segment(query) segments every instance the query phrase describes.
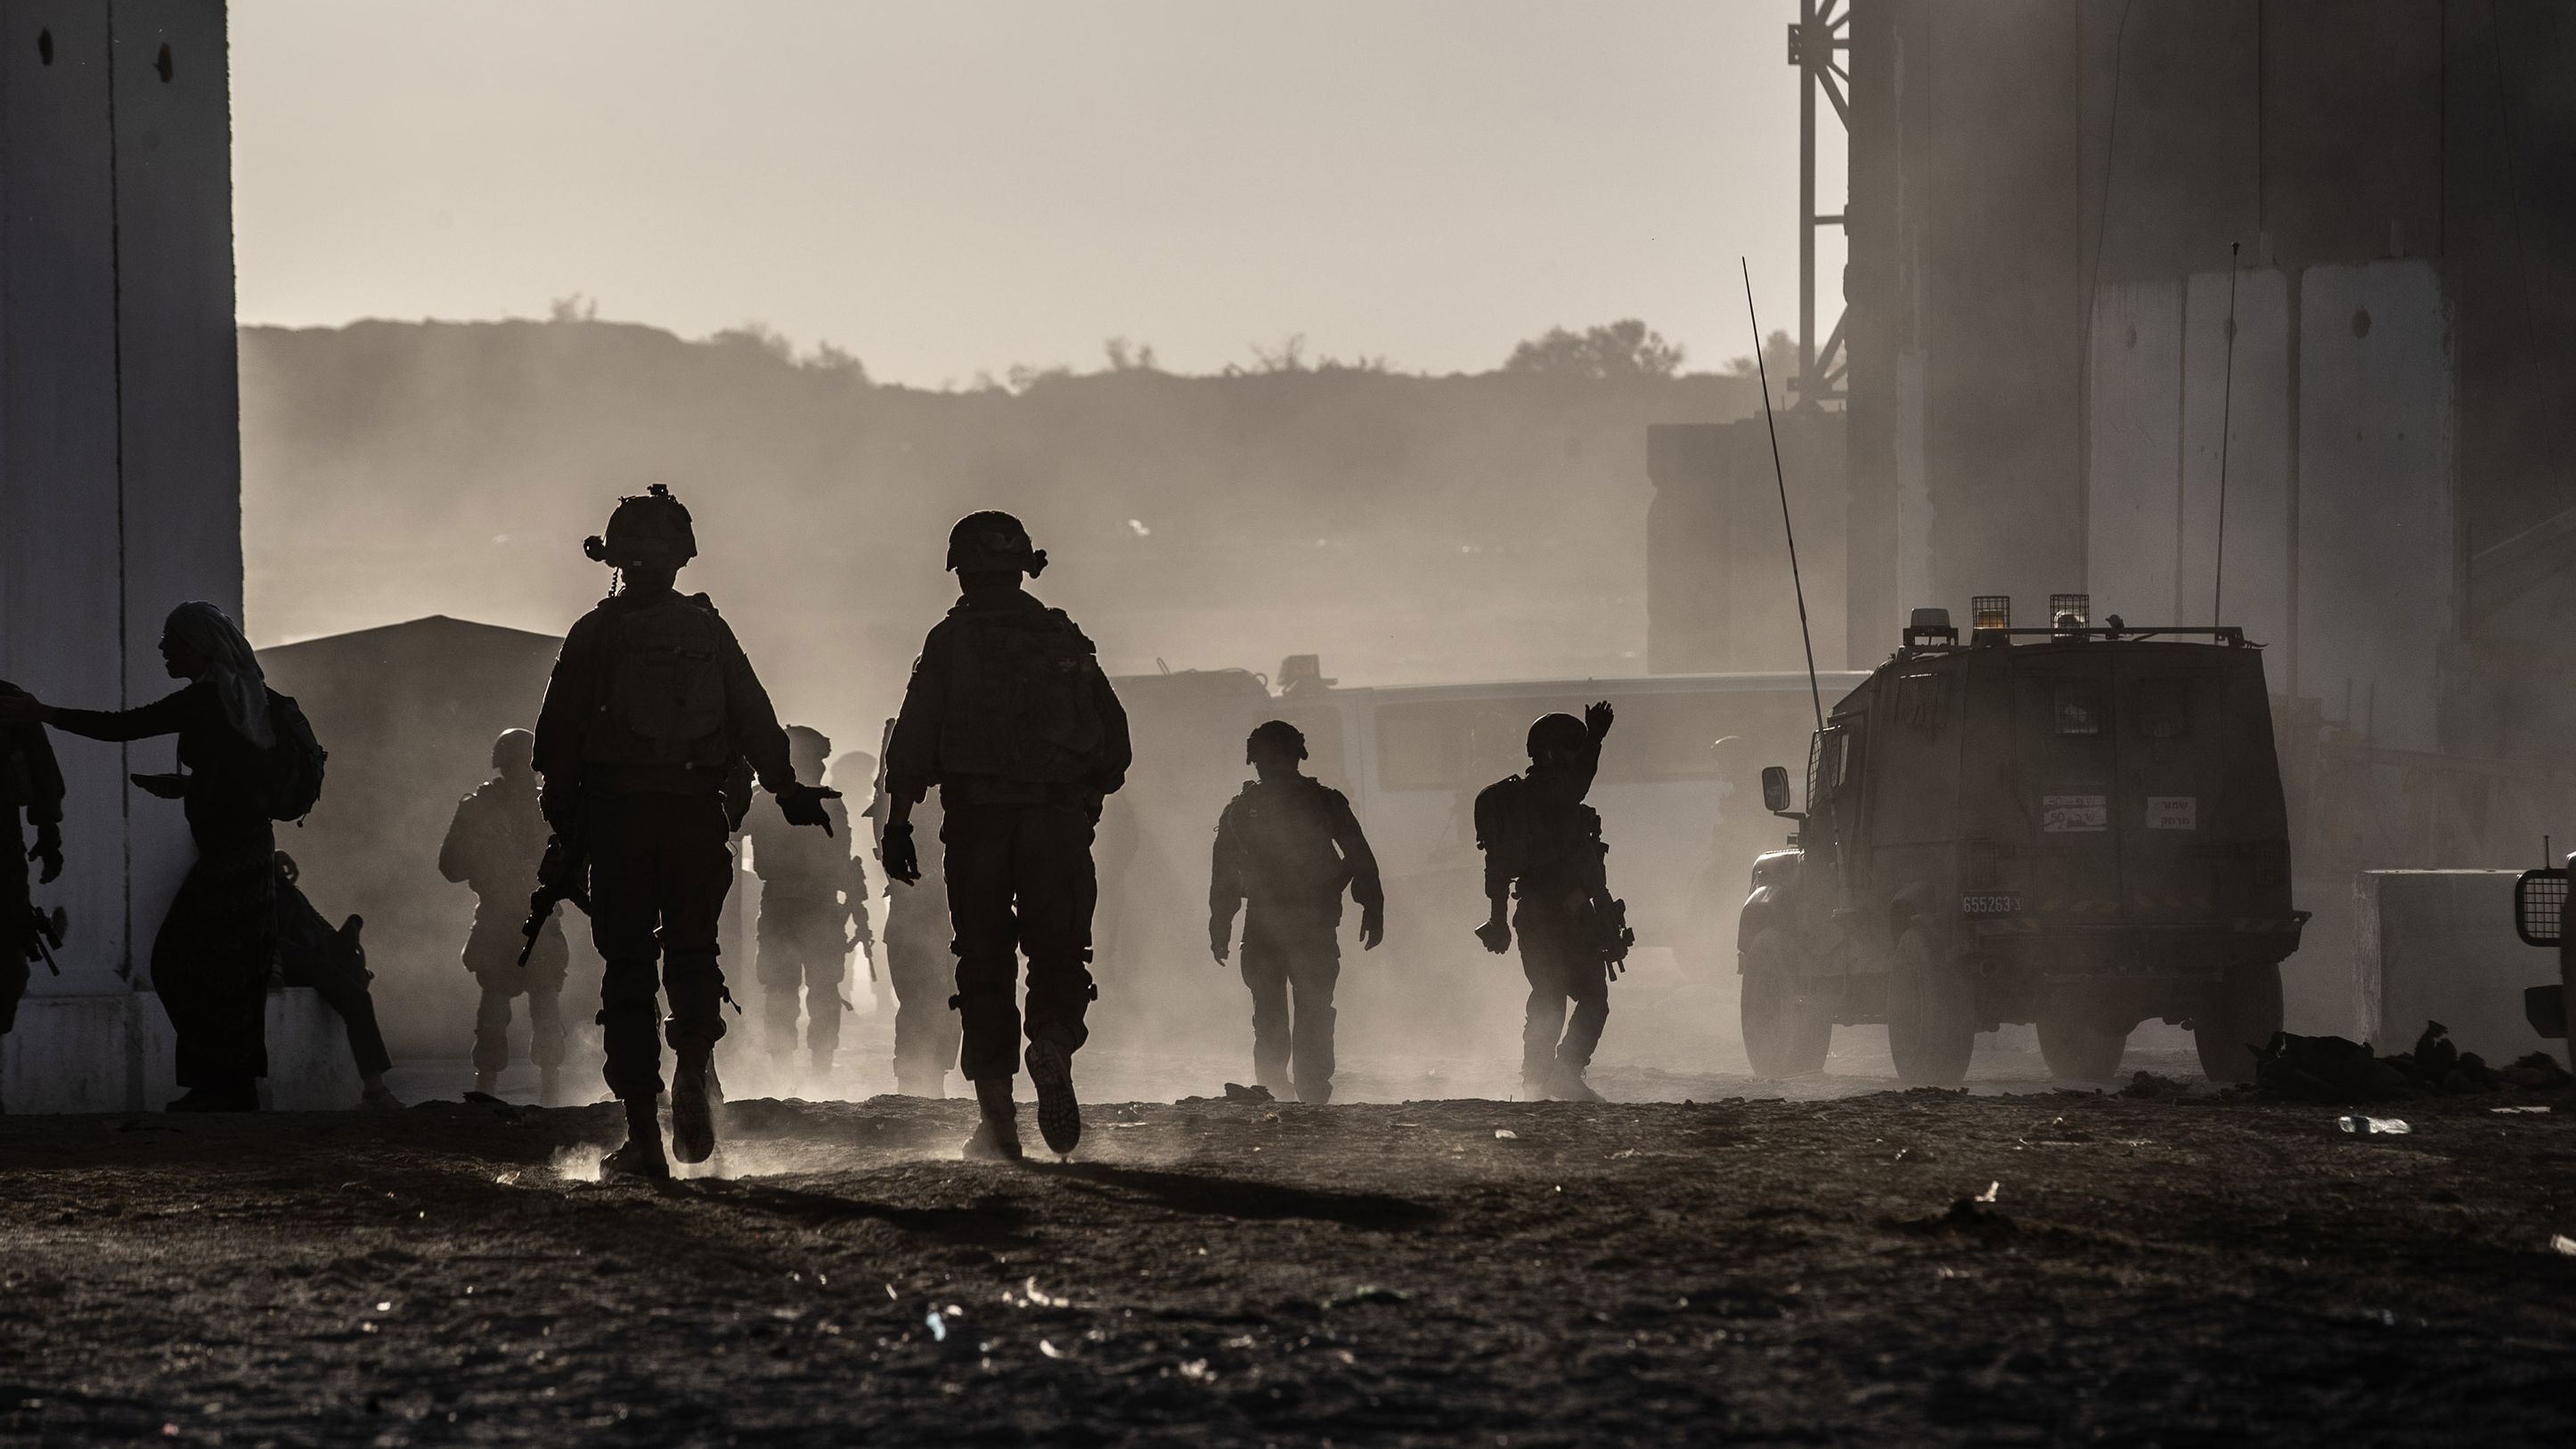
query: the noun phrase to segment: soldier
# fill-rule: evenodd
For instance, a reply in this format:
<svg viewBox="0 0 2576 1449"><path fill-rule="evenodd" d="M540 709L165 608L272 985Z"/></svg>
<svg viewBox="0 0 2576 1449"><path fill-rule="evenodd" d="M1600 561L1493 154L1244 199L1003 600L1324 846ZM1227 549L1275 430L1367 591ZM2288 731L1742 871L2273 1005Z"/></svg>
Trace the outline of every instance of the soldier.
<svg viewBox="0 0 2576 1449"><path fill-rule="evenodd" d="M39 954L28 880L28 862L41 861L40 883L53 883L63 868L61 828L64 781L44 728L30 721L0 726L0 806L10 822L11 842L0 865L0 1038L12 1031L17 1008L30 982L30 958ZM15 685L0 680L0 696L26 697ZM25 824L34 826L35 842L28 846L21 823L22 813Z"/></svg>
<svg viewBox="0 0 2576 1449"><path fill-rule="evenodd" d="M876 830L882 821L882 773L877 756L862 750L853 750L837 756L830 764L827 780L847 796L864 786L871 800L864 814L871 822L869 848L872 852L882 844ZM865 968L874 1011L892 1018L898 1007L889 981L890 971L879 971L871 946L863 945L857 949L857 964Z"/></svg>
<svg viewBox="0 0 2576 1449"><path fill-rule="evenodd" d="M1084 1018L1095 991L1088 966L1097 886L1091 850L1103 800L1122 785L1131 754L1126 716L1097 663L1095 647L1061 611L1047 608L1020 587L1020 578L1038 576L1048 560L1010 514L982 511L961 519L950 534L947 567L959 575L961 600L927 636L887 749L889 796L882 859L890 879L920 880L910 812L935 784L941 792L947 892L954 931L963 1074L975 1084L982 1120L965 1153L981 1160L1017 1160L1021 1155L1012 1090L1023 1021L1018 999L1018 954L1027 954L1026 1053L1043 1139L1059 1155L1074 1150L1082 1128L1069 1065L1086 1038Z"/></svg>
<svg viewBox="0 0 2576 1449"><path fill-rule="evenodd" d="M448 881L468 884L477 896L474 920L462 953L462 965L480 987L473 1056L476 1092L491 1096L510 1058L509 1033L512 997L527 995L531 1060L539 1070L541 1104L558 1105L567 1043L560 1005L570 954L559 920L550 912L532 945L520 931L545 850L547 831L533 765L534 735L516 727L498 735L490 752L495 775L459 801L441 849L438 869ZM526 965L518 963L523 944L528 947Z"/></svg>
<svg viewBox="0 0 2576 1449"><path fill-rule="evenodd" d="M646 493L620 500L604 536L585 540L585 554L618 572L617 590L571 628L553 671L535 733L533 762L543 781L539 802L554 835L542 875L550 890L576 888L586 873L594 941L605 962L601 1011L607 1087L625 1106L629 1140L601 1163L606 1174L661 1178L670 1175L657 1124L662 1081L655 965L670 1008L668 1035L677 1060L672 1089L672 1150L683 1162L703 1162L715 1149L713 1048L724 1032L720 1005L729 999L718 962L718 923L732 875L726 783L746 760L792 824L830 826L823 804L834 792L799 783L771 704L741 647L705 595L681 596L673 587L677 570L697 554L689 512L659 484Z"/></svg>
<svg viewBox="0 0 2576 1449"><path fill-rule="evenodd" d="M1624 952L1621 904L1608 896L1600 815L1583 802L1598 768L1601 745L1614 719L1610 704L1591 705L1583 718L1553 712L1532 723L1526 739L1532 767L1486 788L1475 799L1474 814L1479 847L1484 850L1489 919L1475 933L1491 953L1508 951L1516 928L1529 993L1525 1016L1522 1073L1525 1095L1576 1101L1603 1101L1584 1079L1607 1017L1607 984ZM1506 901L1516 887L1520 906L1508 925Z"/></svg>
<svg viewBox="0 0 2576 1449"><path fill-rule="evenodd" d="M945 1097L945 1074L958 1064L962 1032L958 1013L950 1006L956 983L943 854L935 847L914 852L918 880L889 882L884 931L886 970L895 998L893 1070L899 1095L937 1099ZM911 812L912 829L936 840L943 827L938 800L928 797ZM882 863L889 799L881 770L868 814L877 825L879 858Z"/></svg>
<svg viewBox="0 0 2576 1449"><path fill-rule="evenodd" d="M871 943L863 866L853 854L845 806L834 800L824 807L836 833L819 836L793 828L775 805L753 803L742 832L752 845L752 870L761 882L757 931L756 974L762 988L766 1047L776 1056L793 1052L801 996L814 1081L828 1079L846 1006L840 992L850 949ZM822 776L831 742L818 731L801 725L787 728L791 759L800 778Z"/></svg>
<svg viewBox="0 0 2576 1449"><path fill-rule="evenodd" d="M1285 721L1271 720L1251 731L1245 755L1258 774L1222 812L1217 828L1209 898L1211 950L1220 964L1227 960L1236 910L1245 909L1241 974L1253 996L1255 1082L1284 1096L1292 1081L1297 1101L1319 1104L1330 1101L1334 1068L1334 992L1340 965L1338 929L1345 886L1360 907L1362 948L1373 951L1383 939L1384 898L1377 864L1346 796L1299 771L1308 754L1303 734Z"/></svg>

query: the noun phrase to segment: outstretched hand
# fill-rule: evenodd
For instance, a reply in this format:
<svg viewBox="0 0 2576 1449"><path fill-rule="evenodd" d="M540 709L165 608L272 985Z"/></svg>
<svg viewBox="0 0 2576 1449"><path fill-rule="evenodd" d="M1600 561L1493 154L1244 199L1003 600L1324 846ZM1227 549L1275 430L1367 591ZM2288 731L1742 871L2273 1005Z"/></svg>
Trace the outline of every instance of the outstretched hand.
<svg viewBox="0 0 2576 1449"><path fill-rule="evenodd" d="M28 850L28 859L42 863L39 884L50 884L60 876L64 865L61 836L58 826L47 825L39 827L34 845Z"/></svg>
<svg viewBox="0 0 2576 1449"><path fill-rule="evenodd" d="M1615 712L1609 701L1598 701L1587 707L1584 716L1585 725L1592 739L1597 742L1605 738L1615 720Z"/></svg>
<svg viewBox="0 0 2576 1449"><path fill-rule="evenodd" d="M791 824L801 826L820 826L829 837L833 833L829 817L823 806L825 800L841 798L841 792L826 787L796 783L775 793L782 815Z"/></svg>

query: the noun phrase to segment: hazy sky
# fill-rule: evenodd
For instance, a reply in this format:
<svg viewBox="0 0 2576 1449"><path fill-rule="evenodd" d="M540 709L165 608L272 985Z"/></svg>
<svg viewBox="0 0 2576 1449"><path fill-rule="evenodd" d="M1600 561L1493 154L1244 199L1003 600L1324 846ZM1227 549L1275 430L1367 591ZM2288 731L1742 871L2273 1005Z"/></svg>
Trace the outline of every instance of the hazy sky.
<svg viewBox="0 0 2576 1449"><path fill-rule="evenodd" d="M239 311L244 322L313 326L366 318L543 316L553 298L586 293L602 315L699 335L752 320L857 353L878 378L933 386L1016 364L1095 366L1110 335L1152 344L1175 370L1209 371L1298 332L1312 355L1379 356L1412 370L1483 370L1545 327L1641 316L1708 366L1749 351L1735 257L1750 254L1765 327L1794 327L1796 83L1783 40L1791 0L255 0L231 4ZM1841 133L1824 111L1825 210L1839 210ZM1831 299L1842 255L1837 241L1822 256Z"/></svg>

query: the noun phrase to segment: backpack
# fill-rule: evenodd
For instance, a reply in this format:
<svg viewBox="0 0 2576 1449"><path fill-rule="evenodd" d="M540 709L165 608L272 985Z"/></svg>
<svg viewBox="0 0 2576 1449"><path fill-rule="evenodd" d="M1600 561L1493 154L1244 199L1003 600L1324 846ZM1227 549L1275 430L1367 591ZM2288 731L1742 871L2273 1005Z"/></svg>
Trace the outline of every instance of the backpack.
<svg viewBox="0 0 2576 1449"><path fill-rule="evenodd" d="M694 745L724 734L728 717L725 672L725 630L702 596L616 615L603 643L606 678L603 699L607 723L633 739L649 742L674 763L692 762Z"/></svg>
<svg viewBox="0 0 2576 1449"><path fill-rule="evenodd" d="M1244 863L1256 889L1246 894L1295 900L1338 896L1351 879L1351 868L1332 839L1334 793L1309 777L1301 777L1303 783L1272 790L1249 785L1237 801Z"/></svg>
<svg viewBox="0 0 2576 1449"><path fill-rule="evenodd" d="M271 690L267 698L273 743L263 754L259 798L271 820L299 821L313 809L322 792L327 754L295 699Z"/></svg>
<svg viewBox="0 0 2576 1449"><path fill-rule="evenodd" d="M1028 784L1072 784L1091 778L1107 736L1094 690L1101 674L1090 642L1072 628L980 623L957 632L953 674L952 718L974 738L961 759L952 760L943 740L943 762L965 773L988 773Z"/></svg>

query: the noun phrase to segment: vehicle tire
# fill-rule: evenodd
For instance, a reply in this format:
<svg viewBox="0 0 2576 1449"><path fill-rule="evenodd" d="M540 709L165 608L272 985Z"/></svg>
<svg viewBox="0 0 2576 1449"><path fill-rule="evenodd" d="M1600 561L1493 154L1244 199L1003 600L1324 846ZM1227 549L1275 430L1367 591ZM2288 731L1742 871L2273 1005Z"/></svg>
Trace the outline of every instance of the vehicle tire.
<svg viewBox="0 0 2576 1449"><path fill-rule="evenodd" d="M1921 926L1909 926L1898 939L1890 980L1888 1033L1890 1052L1899 1079L1911 1084L1948 1086L1962 1082L1974 1047L1976 1022L1970 983L1956 966L1936 954Z"/></svg>
<svg viewBox="0 0 2576 1449"><path fill-rule="evenodd" d="M2241 1083L2254 1081L2258 1055L2282 1027L2284 1012L2280 968L2278 962L2234 971L2212 989L2203 1010L2194 1019L2195 1046L2205 1075L2215 1083Z"/></svg>
<svg viewBox="0 0 2576 1449"><path fill-rule="evenodd" d="M1788 942L1779 928L1769 927L1759 931L1741 955L1740 1020L1745 1050L1756 1076L1776 1079L1818 1072L1827 1057L1833 1023L1829 1009L1801 996Z"/></svg>
<svg viewBox="0 0 2576 1449"><path fill-rule="evenodd" d="M2058 1079L2081 1081L2107 1081L2116 1077L2129 1035L2129 1027L2115 1025L2097 1013L2088 1013L2076 1007L2053 1007L2040 1013L2036 1025L2040 1050L2051 1074Z"/></svg>

